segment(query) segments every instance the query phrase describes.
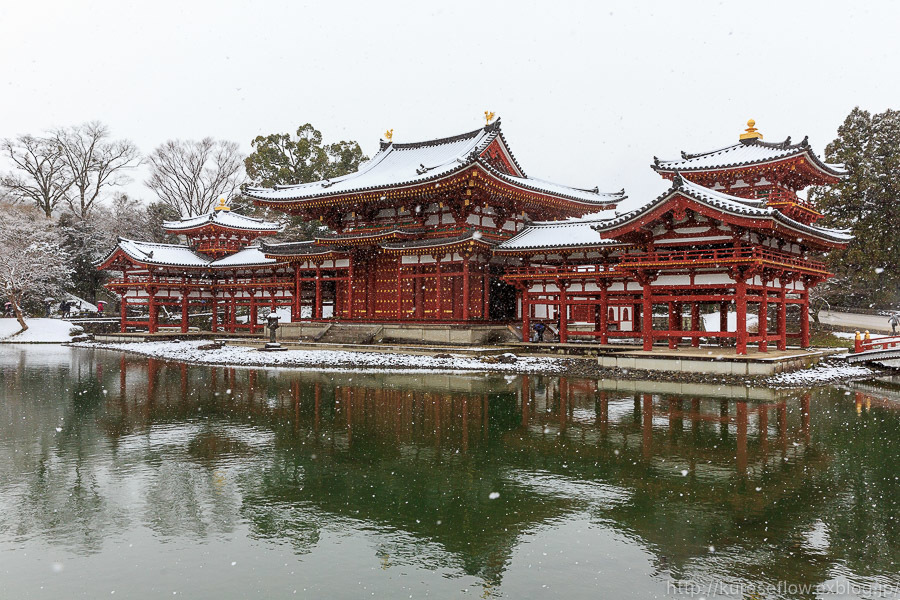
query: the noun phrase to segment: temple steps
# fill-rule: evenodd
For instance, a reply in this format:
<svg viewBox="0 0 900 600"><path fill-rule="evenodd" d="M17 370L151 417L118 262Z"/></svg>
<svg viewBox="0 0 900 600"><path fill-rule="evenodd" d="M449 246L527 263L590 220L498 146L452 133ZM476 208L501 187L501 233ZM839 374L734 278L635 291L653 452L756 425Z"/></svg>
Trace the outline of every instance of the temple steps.
<svg viewBox="0 0 900 600"><path fill-rule="evenodd" d="M378 340L379 336L384 329L382 325L376 324L359 324L333 323L314 341L324 344L369 344Z"/></svg>

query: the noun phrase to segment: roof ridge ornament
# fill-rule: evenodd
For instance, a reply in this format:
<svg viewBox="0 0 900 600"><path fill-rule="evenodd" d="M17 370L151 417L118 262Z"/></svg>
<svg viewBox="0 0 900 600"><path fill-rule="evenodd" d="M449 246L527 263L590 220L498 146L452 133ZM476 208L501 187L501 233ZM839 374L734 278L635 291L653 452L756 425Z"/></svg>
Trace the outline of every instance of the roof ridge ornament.
<svg viewBox="0 0 900 600"><path fill-rule="evenodd" d="M229 211L231 210L227 203L225 196L220 196L214 208L214 212L223 211Z"/></svg>
<svg viewBox="0 0 900 600"><path fill-rule="evenodd" d="M389 129L385 131L384 136L385 140L389 143L393 142L392 141L393 135L393 129Z"/></svg>
<svg viewBox="0 0 900 600"><path fill-rule="evenodd" d="M486 124L486 126L489 126L494 119L496 115L496 113L492 111L487 111L487 109L484 113Z"/></svg>
<svg viewBox="0 0 900 600"><path fill-rule="evenodd" d="M750 119L747 123L747 128L744 133L740 134L739 139L740 141L744 141L758 139L760 140L763 139L763 134L761 134L755 126L756 123L754 119Z"/></svg>
<svg viewBox="0 0 900 600"><path fill-rule="evenodd" d="M674 188L681 188L684 184L684 180L680 172L676 170L675 172L674 170L673 185Z"/></svg>

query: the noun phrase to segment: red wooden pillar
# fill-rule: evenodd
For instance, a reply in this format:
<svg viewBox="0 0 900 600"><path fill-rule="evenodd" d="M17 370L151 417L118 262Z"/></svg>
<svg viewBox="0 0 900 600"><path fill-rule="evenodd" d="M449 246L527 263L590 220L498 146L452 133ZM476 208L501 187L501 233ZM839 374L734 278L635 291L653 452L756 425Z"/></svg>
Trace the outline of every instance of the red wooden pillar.
<svg viewBox="0 0 900 600"><path fill-rule="evenodd" d="M521 295L522 313L522 342L530 342L531 321L530 323L531 311L530 294L527 282L522 289Z"/></svg>
<svg viewBox="0 0 900 600"><path fill-rule="evenodd" d="M482 300L483 304L482 309L482 317L485 321L490 319L490 279L487 264L483 264L482 267L483 272L482 279Z"/></svg>
<svg viewBox="0 0 900 600"><path fill-rule="evenodd" d="M124 290L121 297L120 306L120 329L121 333L126 333L127 321L127 299Z"/></svg>
<svg viewBox="0 0 900 600"><path fill-rule="evenodd" d="M424 318L424 304L425 298L424 289L425 283L424 272L424 268L420 263L415 270L415 274L419 276L414 279L414 291L415 301L414 314L417 319L421 319Z"/></svg>
<svg viewBox="0 0 900 600"><path fill-rule="evenodd" d="M767 352L768 320L768 291L767 282L764 278L762 281L763 288L758 310L758 334L761 336L758 348L760 352Z"/></svg>
<svg viewBox="0 0 900 600"><path fill-rule="evenodd" d="M397 259L396 306L396 319L403 319L403 282L403 271L402 256L398 256Z"/></svg>
<svg viewBox="0 0 900 600"><path fill-rule="evenodd" d="M354 255L351 253L349 257L349 261L348 278L346 282L347 290L347 318L351 320L354 316L354 301L353 286L355 279L355 264Z"/></svg>
<svg viewBox="0 0 900 600"><path fill-rule="evenodd" d="M736 408L736 466L739 475L746 476L747 472L748 457L747 448L748 418L747 402L738 402Z"/></svg>
<svg viewBox="0 0 900 600"><path fill-rule="evenodd" d="M642 305L642 315L641 319L643 343L643 350L648 351L652 350L653 343L652 300L652 287L649 278L644 278L643 284Z"/></svg>
<svg viewBox="0 0 900 600"><path fill-rule="evenodd" d="M369 320L376 318L376 291L377 261L373 255L367 260L366 275L366 315Z"/></svg>
<svg viewBox="0 0 900 600"><path fill-rule="evenodd" d="M462 294L463 298L462 311L462 321L469 321L470 304L471 300L470 295L470 259L469 255L463 255L462 276Z"/></svg>
<svg viewBox="0 0 900 600"><path fill-rule="evenodd" d="M668 306L668 328L670 332L676 331L679 326L677 323L678 318L676 315L677 303L669 301ZM668 337L668 343L669 349L674 349L677 347L679 340L673 333L670 333Z"/></svg>
<svg viewBox="0 0 900 600"><path fill-rule="evenodd" d="M737 318L736 329L736 353L744 356L747 352L747 318L746 281L743 274L738 274L736 278L735 293L735 298Z"/></svg>
<svg viewBox="0 0 900 600"><path fill-rule="evenodd" d="M229 330L232 334L236 332L237 316L236 314L237 310L237 302L233 290L230 294L229 325Z"/></svg>
<svg viewBox="0 0 900 600"><path fill-rule="evenodd" d="M728 332L728 309L729 305L728 302L722 302L720 305L719 318L719 332ZM723 339L725 338L720 338L720 344Z"/></svg>
<svg viewBox="0 0 900 600"><path fill-rule="evenodd" d="M255 333L257 325L258 317L256 298L255 294L255 290L252 290L250 298L250 313L248 318L249 322L249 329L250 333Z"/></svg>
<svg viewBox="0 0 900 600"><path fill-rule="evenodd" d="M436 320L441 320L443 316L443 312L442 308L443 304L442 275L441 257L435 257L437 262L436 263L435 279L436 283Z"/></svg>
<svg viewBox="0 0 900 600"><path fill-rule="evenodd" d="M566 289L568 287L567 282L557 281L557 283L559 290L559 343L567 343L568 339L568 310L569 306L568 301L568 297Z"/></svg>
<svg viewBox="0 0 900 600"><path fill-rule="evenodd" d="M700 303L695 301L691 303L691 331L695 334L701 331L700 322ZM691 347L699 347L700 342L700 338L695 335L691 337Z"/></svg>
<svg viewBox="0 0 900 600"><path fill-rule="evenodd" d="M156 289L151 287L148 291L148 310L149 318L148 329L149 333L156 333L158 330L158 322L157 305L155 297Z"/></svg>
<svg viewBox="0 0 900 600"><path fill-rule="evenodd" d="M804 284L805 289L801 294L800 315L800 334L801 346L803 348L808 348L810 344L809 311L809 294L808 283Z"/></svg>
<svg viewBox="0 0 900 600"><path fill-rule="evenodd" d="M320 321L323 317L322 292L322 283L321 264L317 264L315 275L316 279L315 284L315 303L312 317Z"/></svg>
<svg viewBox="0 0 900 600"><path fill-rule="evenodd" d="M599 338L600 344L608 344L608 313L609 309L608 304L608 287L605 282L601 281L600 284L600 303L599 307L600 311L600 336Z"/></svg>
<svg viewBox="0 0 900 600"><path fill-rule="evenodd" d="M293 266L294 270L294 276L291 309L291 318L292 322L297 322L301 320L302 310L302 293L300 277L300 271L299 264L295 263Z"/></svg>
<svg viewBox="0 0 900 600"><path fill-rule="evenodd" d="M188 333L189 298L189 291L187 288L183 288L181 298L181 333Z"/></svg>
<svg viewBox="0 0 900 600"><path fill-rule="evenodd" d="M786 350L786 344L787 340L786 331L786 310L787 306L786 297L786 290L783 281L779 280L781 287L779 294L779 298L777 324L779 338L777 346L779 350Z"/></svg>
<svg viewBox="0 0 900 600"><path fill-rule="evenodd" d="M218 306L218 298L214 295L211 302L211 332L216 334L217 330Z"/></svg>

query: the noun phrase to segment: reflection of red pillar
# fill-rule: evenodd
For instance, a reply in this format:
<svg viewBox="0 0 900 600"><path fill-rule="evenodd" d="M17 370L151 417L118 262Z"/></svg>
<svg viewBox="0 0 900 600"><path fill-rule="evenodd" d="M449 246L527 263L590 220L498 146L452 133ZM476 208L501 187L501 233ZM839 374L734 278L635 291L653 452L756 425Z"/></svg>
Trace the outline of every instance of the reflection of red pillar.
<svg viewBox="0 0 900 600"><path fill-rule="evenodd" d="M187 365L184 363L180 363L180 398L181 402L186 404L188 400L188 382Z"/></svg>
<svg viewBox="0 0 900 600"><path fill-rule="evenodd" d="M314 388L314 431L318 433L320 422L320 415L321 393L321 383L316 381Z"/></svg>
<svg viewBox="0 0 900 600"><path fill-rule="evenodd" d="M736 460L738 473L745 477L747 470L747 440L748 418L747 402L738 402L736 407L737 441L737 447Z"/></svg>
<svg viewBox="0 0 900 600"><path fill-rule="evenodd" d="M217 297L214 296L212 300L211 309L211 330L213 333L217 332L218 304Z"/></svg>
<svg viewBox="0 0 900 600"><path fill-rule="evenodd" d="M599 391L599 420L601 432L603 434L607 433L608 425L608 396L606 391Z"/></svg>
<svg viewBox="0 0 900 600"><path fill-rule="evenodd" d="M125 403L126 399L127 366L124 353L120 358L120 402Z"/></svg>
<svg viewBox="0 0 900 600"><path fill-rule="evenodd" d="M768 452L768 405L764 404L760 404L758 412L758 431L760 442L760 449L764 457Z"/></svg>
<svg viewBox="0 0 900 600"><path fill-rule="evenodd" d="M735 288L735 298L737 318L736 329L736 353L740 355L747 355L747 318L746 281L743 274L739 274L736 279Z"/></svg>
<svg viewBox="0 0 900 600"><path fill-rule="evenodd" d="M782 457L786 453L787 445L787 413L786 402L782 401L777 405L777 420L779 444L782 450Z"/></svg>
<svg viewBox="0 0 900 600"><path fill-rule="evenodd" d="M462 450L464 454L467 453L468 447L468 401L465 395L462 399Z"/></svg>
<svg viewBox="0 0 900 600"><path fill-rule="evenodd" d="M804 393L801 398L801 433L806 443L808 444L810 440L810 393Z"/></svg>
<svg viewBox="0 0 900 600"><path fill-rule="evenodd" d="M149 403L151 403L155 400L156 392L156 381L159 364L157 359L153 358L148 358L148 364L147 398Z"/></svg>
<svg viewBox="0 0 900 600"><path fill-rule="evenodd" d="M530 399L531 390L530 387L530 379L528 375L523 375L521 381L521 396L522 424L523 428L527 428L529 423Z"/></svg>
<svg viewBox="0 0 900 600"><path fill-rule="evenodd" d="M559 420L561 431L565 431L567 423L569 395L568 381L566 377L559 377Z"/></svg>
<svg viewBox="0 0 900 600"><path fill-rule="evenodd" d="M652 452L652 429L653 409L652 394L644 394L642 405L642 454L645 459L650 459Z"/></svg>

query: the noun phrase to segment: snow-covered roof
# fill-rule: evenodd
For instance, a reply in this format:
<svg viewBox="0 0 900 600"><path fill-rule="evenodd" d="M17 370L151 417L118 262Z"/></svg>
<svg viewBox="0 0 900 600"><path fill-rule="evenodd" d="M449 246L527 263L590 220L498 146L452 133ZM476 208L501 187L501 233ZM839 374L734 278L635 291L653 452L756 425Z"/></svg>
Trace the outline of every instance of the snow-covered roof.
<svg viewBox="0 0 900 600"><path fill-rule="evenodd" d="M518 173L513 175L498 170L483 153L498 138L504 149L508 150L497 121L485 127L452 137L414 143L384 143L378 153L353 173L332 179L271 188L249 188L245 194L260 201L290 201L366 192L424 183L445 178L476 163L493 175L524 189L589 203L608 204L624 199L624 191L616 193L601 193L597 190L580 189L526 177L509 151L507 154Z"/></svg>
<svg viewBox="0 0 900 600"><path fill-rule="evenodd" d="M594 227L616 217L617 213L611 210L598 213L581 218L563 221L538 222L531 225L515 236L497 246L497 251L566 248L586 246L605 246L619 244L616 240L602 238Z"/></svg>
<svg viewBox="0 0 900 600"><path fill-rule="evenodd" d="M250 246L232 254L213 261L209 263L209 268L226 267L255 266L260 266L273 264L277 262L275 259L267 258L261 250L259 246Z"/></svg>
<svg viewBox="0 0 900 600"><path fill-rule="evenodd" d="M195 267L204 267L208 265L209 259L184 245L167 244L137 241L119 238L118 246L130 257L139 262L158 265L165 265Z"/></svg>
<svg viewBox="0 0 900 600"><path fill-rule="evenodd" d="M205 225L212 224L225 228L258 231L269 231L274 233L279 231L283 228L277 223L246 216L226 210L215 210L206 214L174 221L163 221L163 228L170 231L182 231L194 229Z"/></svg>
<svg viewBox="0 0 900 600"><path fill-rule="evenodd" d="M830 175L839 176L847 174L841 166L824 163L812 151L806 138L798 144L790 144L790 138L780 143L769 143L756 139L748 139L727 147L707 152L692 154L682 152L682 158L673 160L661 160L655 157L653 168L657 171L665 172L682 171L700 171L726 169L778 161L786 158L805 154L815 164L822 170Z"/></svg>
<svg viewBox="0 0 900 600"><path fill-rule="evenodd" d="M661 196L637 209L597 224L594 226L600 233L614 230L630 222L640 219L642 216L668 201L674 194L680 193L706 205L737 216L756 218L768 218L792 230L838 243L846 243L854 238L848 231L804 224L785 215L775 208L762 206L755 200L733 196L701 186L686 179L680 174L676 173L672 186Z"/></svg>

